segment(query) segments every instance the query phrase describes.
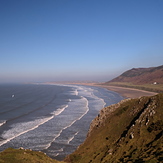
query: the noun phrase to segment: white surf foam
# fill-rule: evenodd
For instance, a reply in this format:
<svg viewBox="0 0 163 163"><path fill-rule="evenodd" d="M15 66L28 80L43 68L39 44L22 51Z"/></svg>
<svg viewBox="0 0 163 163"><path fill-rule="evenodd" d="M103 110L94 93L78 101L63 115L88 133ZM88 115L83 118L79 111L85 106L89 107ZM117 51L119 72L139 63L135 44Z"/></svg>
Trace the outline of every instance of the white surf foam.
<svg viewBox="0 0 163 163"><path fill-rule="evenodd" d="M56 116L62 113L68 106L67 104L66 106L65 106L62 108L60 108L53 112L54 115L55 113L55 117Z"/></svg>
<svg viewBox="0 0 163 163"><path fill-rule="evenodd" d="M80 94L86 98L90 98L94 100L91 102L97 103L95 104L99 104L95 106L98 106L94 108L98 108L95 110L99 110L103 108L103 106L104 108L106 104L103 98L101 98L95 95L94 93L98 92L98 90L91 88L82 86L85 88L84 91L80 91L79 94Z"/></svg>
<svg viewBox="0 0 163 163"><path fill-rule="evenodd" d="M88 104L88 100L84 97L82 97L86 102L86 111L78 118L73 121L68 125L64 127L64 128L59 131L59 132L49 144L47 144L47 146L43 149L48 149L56 139L60 136L63 131L64 130L72 126L76 121L80 120L83 116L87 114L89 110Z"/></svg>
<svg viewBox="0 0 163 163"><path fill-rule="evenodd" d="M77 97L78 94L78 90L76 88L75 90L75 94Z"/></svg>
<svg viewBox="0 0 163 163"><path fill-rule="evenodd" d="M77 132L70 138L69 139L67 143L68 144L72 141L79 132Z"/></svg>
<svg viewBox="0 0 163 163"><path fill-rule="evenodd" d="M3 146L1 145L5 144L15 138L21 135L33 130L37 128L41 125L53 118L54 118L54 115L48 118L40 119L33 121L22 123L15 124L11 126L12 128L12 129L5 131L4 132L2 135L2 137L4 140L0 142L0 146ZM33 126L31 129L30 126ZM35 127L34 125L35 122Z"/></svg>
<svg viewBox="0 0 163 163"><path fill-rule="evenodd" d="M10 126L13 127L9 130L5 131L2 133L2 138L5 139L0 142L0 146L3 146L1 145L5 144L15 138L19 136L35 129L54 118L56 116L62 113L65 109L66 108L69 106L68 105L64 106L64 107L60 109L60 107L57 111L53 111L55 112L51 114L52 116L44 118L40 118L33 121L26 122L22 123L18 123Z"/></svg>
<svg viewBox="0 0 163 163"><path fill-rule="evenodd" d="M6 121L5 120L0 122L0 127L4 125L5 123L6 125Z"/></svg>

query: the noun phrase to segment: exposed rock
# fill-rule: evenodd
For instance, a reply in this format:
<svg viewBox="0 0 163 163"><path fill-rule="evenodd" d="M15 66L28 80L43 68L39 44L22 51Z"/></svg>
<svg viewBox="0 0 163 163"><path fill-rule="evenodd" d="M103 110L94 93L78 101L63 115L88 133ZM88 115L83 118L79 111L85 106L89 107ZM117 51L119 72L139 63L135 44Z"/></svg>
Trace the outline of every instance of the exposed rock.
<svg viewBox="0 0 163 163"><path fill-rule="evenodd" d="M91 133L93 129L96 129L102 126L103 125L105 125L105 120L110 117L115 110L121 106L119 105L121 105L126 102L130 100L131 99L125 99L116 104L111 105L102 109L101 110L97 117L93 120L92 121L88 132L87 137L90 136Z"/></svg>
<svg viewBox="0 0 163 163"><path fill-rule="evenodd" d="M134 137L134 133L132 131L130 134L130 138L133 139Z"/></svg>

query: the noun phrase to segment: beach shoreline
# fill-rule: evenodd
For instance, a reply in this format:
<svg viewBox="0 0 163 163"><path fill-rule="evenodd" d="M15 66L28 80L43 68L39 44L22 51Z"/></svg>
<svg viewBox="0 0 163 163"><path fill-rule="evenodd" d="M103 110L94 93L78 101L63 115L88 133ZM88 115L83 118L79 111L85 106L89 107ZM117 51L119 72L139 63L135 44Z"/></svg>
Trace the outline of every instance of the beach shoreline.
<svg viewBox="0 0 163 163"><path fill-rule="evenodd" d="M101 86L103 85L99 86L105 88L111 91L117 92L118 93L122 96L126 98L138 98L142 96L152 96L158 94L158 93L147 91L136 89L132 88L128 88L115 86ZM96 85L98 86L100 85Z"/></svg>
<svg viewBox="0 0 163 163"><path fill-rule="evenodd" d="M157 94L159 93L153 92L142 90L137 89L133 88L129 88L116 86L103 85L98 83L72 83L70 84L79 85L83 85L90 86L101 87L109 90L112 91L119 93L122 97L127 98L138 98L142 96L152 96Z"/></svg>

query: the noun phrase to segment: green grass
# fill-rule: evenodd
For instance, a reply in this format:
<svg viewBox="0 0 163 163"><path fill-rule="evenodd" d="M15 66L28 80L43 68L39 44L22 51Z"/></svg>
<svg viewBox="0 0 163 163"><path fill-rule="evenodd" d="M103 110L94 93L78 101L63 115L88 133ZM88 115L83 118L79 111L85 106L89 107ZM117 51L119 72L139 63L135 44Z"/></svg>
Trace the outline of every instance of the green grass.
<svg viewBox="0 0 163 163"><path fill-rule="evenodd" d="M150 99L147 97L143 97L140 99L132 99L127 101L123 103L113 112L106 116L106 119L102 123L100 127L94 127L91 134L81 146L72 154L68 156L66 160L72 163L109 163L132 162L138 162L155 163L160 161L163 157L163 139L161 135L163 131L163 122L162 118L163 114L163 94L159 94L154 96ZM155 109L156 113L152 116L147 116L149 120L148 126L146 123L146 117L142 114L144 110L147 106ZM131 138L131 133L134 132L134 138ZM136 119L141 119L141 122L136 121L135 123ZM106 107L109 109L111 107Z"/></svg>
<svg viewBox="0 0 163 163"><path fill-rule="evenodd" d="M143 90L150 91L154 92L161 93L163 92L163 84L155 84L157 85L152 84L148 84L136 85L131 83L123 82L111 82L106 85L114 86L118 86L132 88Z"/></svg>
<svg viewBox="0 0 163 163"><path fill-rule="evenodd" d="M60 162L52 159L44 154L45 153L28 150L22 149L15 149L9 148L4 151L0 153L0 163L62 163L64 162Z"/></svg>

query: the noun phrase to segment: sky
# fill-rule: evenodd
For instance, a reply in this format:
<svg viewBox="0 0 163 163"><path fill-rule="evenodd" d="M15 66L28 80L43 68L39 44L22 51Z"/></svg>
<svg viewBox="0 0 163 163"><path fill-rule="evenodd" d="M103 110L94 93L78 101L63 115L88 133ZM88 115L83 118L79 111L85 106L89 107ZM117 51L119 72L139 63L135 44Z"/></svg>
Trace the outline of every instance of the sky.
<svg viewBox="0 0 163 163"><path fill-rule="evenodd" d="M153 67L163 65L163 0L0 0L0 83L17 82L35 82L68 81L108 81L124 72L132 68L147 67Z"/></svg>

